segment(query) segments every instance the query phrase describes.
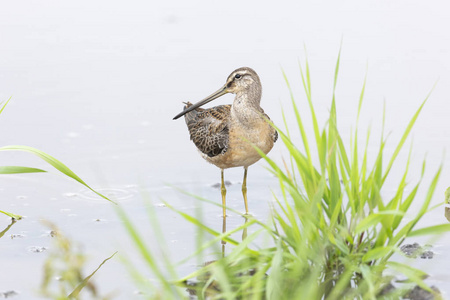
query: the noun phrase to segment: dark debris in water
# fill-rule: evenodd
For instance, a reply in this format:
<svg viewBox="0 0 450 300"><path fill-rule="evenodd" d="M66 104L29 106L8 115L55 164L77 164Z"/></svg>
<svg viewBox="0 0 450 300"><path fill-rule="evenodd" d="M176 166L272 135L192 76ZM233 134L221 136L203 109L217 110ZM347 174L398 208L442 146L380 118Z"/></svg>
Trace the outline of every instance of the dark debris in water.
<svg viewBox="0 0 450 300"><path fill-rule="evenodd" d="M420 257L420 258L425 259L432 259L434 256L434 252L430 250L426 250L428 251L423 252Z"/></svg>
<svg viewBox="0 0 450 300"><path fill-rule="evenodd" d="M379 296L382 296L387 295L395 291L396 288L395 287L392 283L388 282L390 283L388 283L383 287L379 293Z"/></svg>
<svg viewBox="0 0 450 300"><path fill-rule="evenodd" d="M17 234L11 234L11 239L22 238L26 237L26 235L21 233Z"/></svg>
<svg viewBox="0 0 450 300"><path fill-rule="evenodd" d="M32 246L28 248L29 251L35 253L40 253L46 251L47 249L46 247L38 246Z"/></svg>
<svg viewBox="0 0 450 300"><path fill-rule="evenodd" d="M210 186L214 188L219 188L221 187L221 183L216 183ZM226 187L229 186L233 185L232 184L230 181L226 180L225 179L225 183L224 181Z"/></svg>
<svg viewBox="0 0 450 300"><path fill-rule="evenodd" d="M397 288L389 281L382 289L377 296L381 296L381 299L394 299L417 300L437 300L442 299L439 289L434 286L430 287L433 292L428 292L430 291L425 290L417 285L413 288L408 291L404 296L400 297L400 295L395 296Z"/></svg>
<svg viewBox="0 0 450 300"><path fill-rule="evenodd" d="M406 244L402 246L401 246L400 250L408 257L413 258L417 258L419 257L423 259L432 259L434 256L434 252L429 249L433 246L429 245L421 246L417 243L412 243L414 244Z"/></svg>
<svg viewBox="0 0 450 300"><path fill-rule="evenodd" d="M53 238L57 236L58 234L58 232L53 230L49 230L51 231L47 231L41 236L46 237L48 237Z"/></svg>
<svg viewBox="0 0 450 300"><path fill-rule="evenodd" d="M438 296L437 298L432 292L427 291L416 285L413 289L406 294L403 299L416 300L427 300L442 299ZM433 290L437 295L441 295L439 289L434 286L431 286L431 290Z"/></svg>
<svg viewBox="0 0 450 300"><path fill-rule="evenodd" d="M196 297L198 292L205 293L206 296L205 299L210 299L215 298L218 294L223 292L218 281L211 278L212 274L208 271L207 271L197 276L197 280L187 280L183 282L190 297L189 299L199 299ZM239 277L244 276L254 276L258 270L253 268L235 273L235 276ZM212 264L218 262L215 260L210 261L206 261L202 267L205 268ZM265 276L269 276L266 273Z"/></svg>
<svg viewBox="0 0 450 300"><path fill-rule="evenodd" d="M17 292L13 290L11 290L4 292L0 292L0 298L10 298L18 295L18 293Z"/></svg>

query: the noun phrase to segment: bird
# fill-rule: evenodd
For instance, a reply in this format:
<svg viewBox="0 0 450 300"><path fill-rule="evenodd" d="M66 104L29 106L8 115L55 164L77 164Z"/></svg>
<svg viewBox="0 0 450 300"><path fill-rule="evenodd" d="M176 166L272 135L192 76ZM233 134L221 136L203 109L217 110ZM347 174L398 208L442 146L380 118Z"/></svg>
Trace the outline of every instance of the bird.
<svg viewBox="0 0 450 300"><path fill-rule="evenodd" d="M224 182L224 170L229 168L244 167L244 174L242 186L242 192L244 200L246 215L248 215L247 186L247 177L248 167L259 161L262 157L255 147L267 155L278 139L278 134L267 115L261 107L262 86L258 74L252 69L248 67L242 67L235 70L227 77L226 82L221 88L209 96L194 104L186 101L183 111L173 118L174 121L184 115L190 138L198 149L201 155L205 160L221 169L221 190L223 214L223 218L226 218L226 188ZM236 94L232 104L216 106L204 109L202 106L228 93Z"/></svg>

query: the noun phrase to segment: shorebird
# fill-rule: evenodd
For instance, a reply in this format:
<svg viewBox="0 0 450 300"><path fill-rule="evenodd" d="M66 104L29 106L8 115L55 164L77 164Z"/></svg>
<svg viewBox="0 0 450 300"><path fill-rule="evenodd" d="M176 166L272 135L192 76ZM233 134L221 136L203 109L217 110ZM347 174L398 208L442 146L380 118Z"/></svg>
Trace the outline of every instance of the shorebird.
<svg viewBox="0 0 450 300"><path fill-rule="evenodd" d="M242 67L232 72L228 77L225 84L218 90L204 99L194 104L189 102L185 103L184 110L172 119L177 119L184 115L191 139L199 150L203 158L221 169L221 190L223 213L223 217L226 218L226 190L224 182L224 169L236 167L244 167L244 176L242 186L242 192L244 200L246 214L248 214L247 191L247 168L261 159L261 155L255 150L255 146L265 154L271 150L278 137L278 133L269 123L269 118L260 106L262 87L259 77L253 69L246 67ZM215 99L230 92L236 95L232 105L221 105L206 109L200 107Z"/></svg>

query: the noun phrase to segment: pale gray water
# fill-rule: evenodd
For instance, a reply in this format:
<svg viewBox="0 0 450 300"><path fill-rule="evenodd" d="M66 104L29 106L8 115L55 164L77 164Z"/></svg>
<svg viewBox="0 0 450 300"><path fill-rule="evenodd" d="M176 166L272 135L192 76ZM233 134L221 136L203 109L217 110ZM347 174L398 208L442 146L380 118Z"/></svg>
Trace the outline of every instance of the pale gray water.
<svg viewBox="0 0 450 300"><path fill-rule="evenodd" d="M383 101L387 106L386 126L392 133L390 139L396 141L411 116L439 78L438 84L417 123L414 132L413 170L419 171L425 152L428 159L428 180L441 161L445 166L433 203L443 202L443 192L449 184L448 160L442 156L450 141L449 97L450 93L450 46L448 4L444 1L365 1L327 1L300 3L289 1L279 4L250 1L232 1L217 3L202 1L132 1L75 1L10 1L0 3L0 102L12 96L12 100L0 118L0 145L22 144L39 148L62 160L93 187L113 189L129 213L135 213L135 223L153 239L143 209L142 193L147 192L156 204L161 198L187 212L194 213L198 202L164 185L169 184L219 202L220 192L210 186L220 180L219 170L203 161L190 141L183 121L172 121L172 117L182 109L182 101L197 101L220 87L230 72L239 66L250 66L260 74L264 89L262 106L276 123L282 123L280 106L284 106L291 124L295 121L289 109L289 96L281 75L280 66L286 71L298 99L304 101L296 59L303 60L305 43L312 70L313 95L322 125L329 108L334 68L341 38L343 45L337 95L340 128L345 134L354 124L354 115L367 64L368 80L361 129L371 122L377 142ZM92 269L117 250L132 255L134 249L111 206L106 202L86 199L84 188L54 173L48 174L1 176L0 181L1 209L23 214L28 217L12 226L7 235L24 233L24 238L0 238L0 292L15 290L20 293L17 299L35 299L45 253L30 253L29 247L51 245L40 218L56 222L64 232L84 245ZM195 229L165 207L156 207L175 261L195 249ZM260 163L249 170L249 195L251 212L263 218L267 215L271 189L276 190L277 183ZM120 299L129 299L136 289L119 260L112 260L93 277L101 292L118 291ZM441 290L450 293L447 282L450 275L442 266L448 266L449 234L437 241L438 253L426 267ZM24 165L51 169L27 153L0 153L0 165ZM220 207L205 206L207 223L221 230ZM229 204L242 212L243 208L239 184L229 188ZM242 181L242 169L226 171L226 179L237 184ZM424 226L446 222L441 210L433 212ZM279 142L270 154L278 162L285 152ZM236 216L229 219L228 229L242 225L242 220ZM9 223L8 218L0 216L2 231ZM232 101L231 95L215 102L224 104ZM308 116L307 104L302 101L303 115ZM179 272L184 275L196 267L192 266ZM120 290L109 282L122 282ZM410 184L417 178L411 173Z"/></svg>

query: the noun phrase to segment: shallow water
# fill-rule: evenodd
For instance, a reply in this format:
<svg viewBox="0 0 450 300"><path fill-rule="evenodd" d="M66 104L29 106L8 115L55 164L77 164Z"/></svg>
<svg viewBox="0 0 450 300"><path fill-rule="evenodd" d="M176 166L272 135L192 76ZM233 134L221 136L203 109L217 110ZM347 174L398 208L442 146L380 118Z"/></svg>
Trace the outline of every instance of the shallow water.
<svg viewBox="0 0 450 300"><path fill-rule="evenodd" d="M312 72L313 96L321 124L325 121L331 98L333 72L340 41L343 35L343 48L337 94L339 125L345 137L354 124L357 103L367 64L368 74L365 105L362 112L361 129L371 124L375 145L378 138L383 102L386 101L386 127L392 141L397 140L409 119L435 83L439 80L414 129L414 146L411 185L417 180L423 157L427 154L427 183L440 163L444 161L444 168L433 203L442 202L450 173L443 153L450 141L449 99L450 91L450 47L448 9L446 2L437 0L432 5L419 1L368 1L298 3L293 1L277 6L268 3L228 1L225 6L202 1L136 2L125 4L119 1L37 2L33 1L0 3L0 101L13 97L0 118L1 145L23 144L35 147L53 155L65 163L92 186L116 197L150 243L156 243L144 209L149 198L155 207L174 261L179 261L195 249L196 229L161 203L165 201L184 212L195 214L201 205L204 222L220 231L222 227L221 208L200 202L177 191L175 187L220 203L220 191L212 186L220 180L220 170L202 161L190 141L183 121L172 121L172 117L182 109L182 101L197 101L219 88L233 69L245 65L254 68L260 76L264 87L262 106L276 124L282 124L280 105L285 108L289 124L295 124L289 108L289 95L282 78L280 66L286 71L306 119L308 115L298 72L297 59L304 60L306 43ZM17 290L16 299L35 299L42 275L42 265L51 246L51 239L41 219L51 220L71 238L81 244L89 259L85 271L87 275L116 250L138 263L138 256L112 206L104 200L92 199L92 193L53 171L49 174L0 176L1 209L24 215L25 219L15 223L0 240L0 291ZM259 163L249 169L248 186L251 213L262 219L267 218L272 189L276 194L277 181ZM130 299L137 290L119 259L113 259L104 265L93 278L101 295L113 291L119 299ZM434 242L436 254L432 261L414 260L413 264L424 268L432 277L428 279L449 295L447 261L449 234ZM226 179L232 182L227 195L229 205L239 211L244 210L240 188L242 169L226 170ZM29 153L0 153L0 165L22 165L51 169ZM446 222L442 208L432 212L421 226ZM242 225L243 219L232 213L227 224L228 231ZM277 162L287 155L280 142L270 154ZM196 268L199 262L193 261L178 270L181 276ZM9 226L11 220L0 215L0 231ZM222 104L233 101L230 94L214 102ZM396 185L385 189L386 195ZM403 169L399 163L396 175ZM204 261L215 259L210 254Z"/></svg>

